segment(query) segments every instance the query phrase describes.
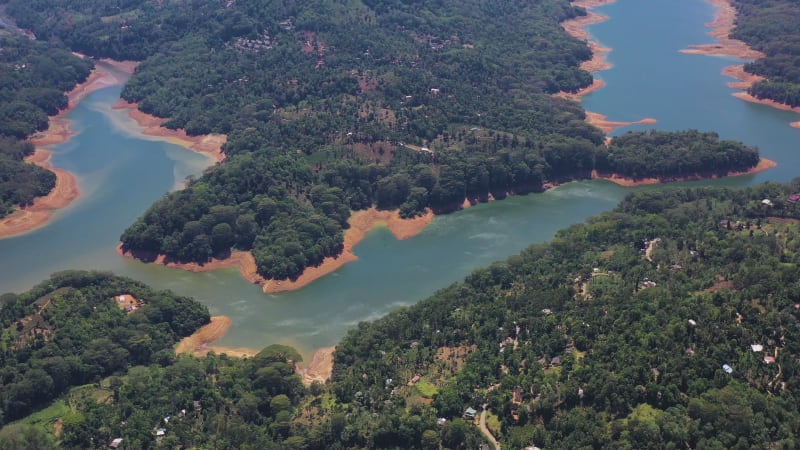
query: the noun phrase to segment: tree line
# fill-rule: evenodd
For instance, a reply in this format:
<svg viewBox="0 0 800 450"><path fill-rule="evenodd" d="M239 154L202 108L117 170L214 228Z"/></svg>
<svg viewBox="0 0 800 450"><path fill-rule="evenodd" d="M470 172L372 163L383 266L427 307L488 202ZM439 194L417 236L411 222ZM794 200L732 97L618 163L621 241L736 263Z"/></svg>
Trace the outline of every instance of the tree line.
<svg viewBox="0 0 800 450"><path fill-rule="evenodd" d="M797 32L797 18L800 13L800 4L791 0L734 0L733 4L738 12L736 26L731 35L746 42L751 47L764 53L764 57L745 65L745 71L766 77L749 88L749 93L758 98L769 99L795 107L800 105L800 37Z"/></svg>
<svg viewBox="0 0 800 450"><path fill-rule="evenodd" d="M18 207L29 205L35 198L49 193L55 185L55 175L49 171L23 161L25 157L33 154L34 146L24 140L34 134L48 128L48 115L53 115L67 106L67 98L64 92L72 89L76 84L85 80L92 66L91 62L80 59L63 48L29 40L26 36L0 33L0 110L0 217L4 217Z"/></svg>

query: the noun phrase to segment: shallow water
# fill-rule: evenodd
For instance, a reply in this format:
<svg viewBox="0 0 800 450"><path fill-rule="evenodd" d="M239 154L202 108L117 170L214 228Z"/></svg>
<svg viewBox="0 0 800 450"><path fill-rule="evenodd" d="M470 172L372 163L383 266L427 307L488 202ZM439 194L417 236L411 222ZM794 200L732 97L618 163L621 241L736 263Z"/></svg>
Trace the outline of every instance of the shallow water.
<svg viewBox="0 0 800 450"><path fill-rule="evenodd" d="M196 298L210 307L212 313L231 316L234 324L221 345L258 348L277 342L293 344L306 353L319 346L332 345L359 321L377 318L399 306L411 304L462 278L474 269L505 258L533 243L549 240L557 230L614 207L630 190L600 180L568 183L545 193L505 199L437 218L416 238L397 242L385 228L376 229L354 250L360 259L299 291L265 296L258 287L243 281L235 270L196 274L121 258L113 251L123 230L165 192L181 184L188 174L200 174L210 160L180 147L141 136L125 112L110 109L120 93L120 87L94 92L69 115L78 134L68 143L53 147L53 164L77 174L83 195L76 203L58 213L51 225L23 236L0 240L0 292L25 290L55 271L71 268L110 270ZM683 54L677 51L690 45L710 42L703 24L711 20L713 8L700 0L621 0L600 10L612 18L589 29L603 44L614 49L609 58L614 67L597 75L607 81L607 87L584 98L585 107L617 120L659 119L658 128L716 130L721 136L759 146L764 156L778 162L780 166L759 175L679 184L743 186L768 180L786 181L798 175L800 164L800 131L787 125L799 115L734 99L720 70L736 60Z"/></svg>

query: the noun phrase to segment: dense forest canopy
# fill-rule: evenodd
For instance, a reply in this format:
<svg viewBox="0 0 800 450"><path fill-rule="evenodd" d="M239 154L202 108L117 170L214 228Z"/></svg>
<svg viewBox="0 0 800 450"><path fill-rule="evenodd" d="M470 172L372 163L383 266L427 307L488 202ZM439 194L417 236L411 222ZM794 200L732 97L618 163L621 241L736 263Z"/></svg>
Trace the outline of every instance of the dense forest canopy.
<svg viewBox="0 0 800 450"><path fill-rule="evenodd" d="M188 298L179 296L167 291L155 291L139 282L107 273L68 271L58 273L22 295L4 294L0 300L0 424L13 421L48 403L71 387L97 381L112 374L124 372L133 365L168 363L172 358L172 346L182 337L190 334L210 320L206 307ZM133 297L131 301L123 303L119 296Z"/></svg>
<svg viewBox="0 0 800 450"><path fill-rule="evenodd" d="M553 242L533 246L504 262L476 271L463 282L442 290L429 299L352 330L336 349L332 389L339 401L364 414L374 413L383 419L362 431L361 437L392 434L395 447L415 446L383 425L396 416L408 419L408 408L434 409L437 416L450 420L487 403L503 447L578 448L797 448L800 429L798 405L800 358L800 207L800 181L788 185L766 184L742 191L704 188L632 194L614 211L559 232Z"/></svg>
<svg viewBox="0 0 800 450"><path fill-rule="evenodd" d="M271 345L253 358L239 360L212 353L205 359L170 355L175 322L148 324L167 332L152 340L152 356L117 367L97 383L74 387L47 408L0 430L0 444L40 442L42 447L103 448L118 438L122 449L168 447L282 449L476 449L483 440L470 408L478 415L486 405L488 430L507 448L723 449L797 448L800 431L800 377L800 179L788 184L765 184L742 190L703 188L637 192L629 196L616 209L559 232L551 242L530 247L518 255L476 272L416 305L400 309L379 320L358 325L335 347L333 380L304 387L291 366L300 359L292 348ZM130 333L145 333L140 321L135 331L125 331L124 322L142 315L168 320L169 313L146 313L152 302L126 316L108 296L124 290L152 300L151 291L127 280L100 274L70 273L57 275L25 295L4 296L0 316L4 325L5 358L32 355L11 338L21 316L52 311L54 324L67 297L97 301L73 306L70 315L97 324L113 319L126 339L108 338L134 356L131 343L143 344ZM89 332L70 335L70 346L85 349L65 357L45 356L47 347L63 341L57 328L54 335L44 335L25 367L31 373L16 383L67 383L47 376L52 367L94 367L125 350L96 353L97 338ZM201 323L205 312L195 308L195 321L180 319L187 329ZM4 372L21 371L19 361ZM3 394L12 390L4 379ZM16 390L35 397L40 392Z"/></svg>
<svg viewBox="0 0 800 450"><path fill-rule="evenodd" d="M70 90L78 83L86 79L92 66L91 62L80 59L65 49L30 40L26 37L9 33L0 28L0 218L10 213L15 207L29 205L36 197L48 194L55 185L55 175L51 172L22 160L34 152L33 146L23 140L38 132L48 128L48 115L53 115L67 106L67 98L63 92Z"/></svg>
<svg viewBox="0 0 800 450"><path fill-rule="evenodd" d="M745 69L749 72L763 76L767 79L754 84L749 91L754 97L774 100L795 107L800 106L800 34L798 34L798 24L800 20L800 3L794 0L733 0L733 4L738 11L736 26L732 33L732 37L742 40L752 47L764 53L765 57L745 65Z"/></svg>
<svg viewBox="0 0 800 450"><path fill-rule="evenodd" d="M596 166L598 171L620 174L634 179L649 178L667 179L696 176L723 176L732 171L746 171L759 163L759 155L757 150L746 146L739 142L727 140L720 140L718 134L711 132L702 133L695 130L680 132L663 132L659 131L641 132L628 132L613 139L607 149L601 149L596 158Z"/></svg>
<svg viewBox="0 0 800 450"><path fill-rule="evenodd" d="M144 60L122 94L145 112L170 119L165 126L186 129L190 134L227 133L227 161L180 192L171 193L153 206L120 237L125 250L145 259L162 253L172 260L203 262L236 249L252 251L260 274L273 279L293 278L341 251L349 211L370 207L399 209L404 217L420 214L426 207L445 212L459 208L465 199L539 191L546 182L588 176L602 151L603 133L584 122L584 112L576 103L551 95L560 91L575 91L591 83L591 75L577 66L592 55L587 45L565 34L559 22L586 13L562 0L512 1L493 6L479 1L343 1L267 2L260 0L201 2L112 2L96 8L94 3L59 0L9 1L8 12L42 38L55 39L90 55ZM716 166L723 173L734 165Z"/></svg>

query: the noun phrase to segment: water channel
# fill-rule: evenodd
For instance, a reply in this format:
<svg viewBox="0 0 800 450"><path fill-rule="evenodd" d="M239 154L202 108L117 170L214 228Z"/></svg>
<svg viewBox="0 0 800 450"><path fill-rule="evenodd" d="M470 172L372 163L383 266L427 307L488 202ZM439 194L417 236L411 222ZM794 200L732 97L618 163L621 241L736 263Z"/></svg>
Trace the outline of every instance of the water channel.
<svg viewBox="0 0 800 450"><path fill-rule="evenodd" d="M232 270L198 274L122 259L113 251L123 230L163 193L180 185L187 175L200 173L209 161L180 147L144 137L125 112L111 109L121 89L114 87L92 93L68 115L77 136L67 143L53 147L53 164L77 174L82 195L76 203L61 211L49 226L19 237L0 240L0 292L26 290L55 271L72 268L109 270L193 297L207 305L213 314L230 315L234 325L219 345L260 348L271 343L288 343L307 353L318 347L332 345L359 321L375 319L400 306L409 305L458 280L477 268L513 255L530 244L548 240L560 229L612 208L631 190L603 181L584 181L565 184L542 194L514 197L439 217L417 237L399 242L385 229L377 228L354 250L360 259L299 291L267 296ZM689 45L711 42L703 23L711 21L714 9L702 0L621 0L600 10L611 19L589 29L602 44L614 49L608 57L614 68L597 74L608 86L584 98L584 107L618 121L656 117L656 128L668 130L692 128L717 131L722 137L759 146L763 156L777 161L780 166L757 175L680 184L742 186L769 180L786 181L800 174L800 131L787 125L799 115L745 102L731 96L721 69L737 60L678 53Z"/></svg>

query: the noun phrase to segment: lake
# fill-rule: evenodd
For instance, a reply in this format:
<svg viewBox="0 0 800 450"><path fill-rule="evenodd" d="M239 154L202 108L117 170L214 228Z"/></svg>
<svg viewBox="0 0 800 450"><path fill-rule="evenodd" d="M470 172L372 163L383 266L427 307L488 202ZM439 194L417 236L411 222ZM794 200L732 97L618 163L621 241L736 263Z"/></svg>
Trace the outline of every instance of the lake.
<svg viewBox="0 0 800 450"><path fill-rule="evenodd" d="M245 282L234 269L198 274L122 259L114 251L122 231L166 191L181 185L186 176L199 174L210 163L207 158L171 144L144 137L125 112L111 109L122 88L116 86L92 93L68 115L77 134L69 143L52 147L54 165L77 174L82 195L78 201L60 212L49 226L19 237L0 240L0 292L26 290L55 271L72 268L109 270L198 299L209 307L212 313L230 316L234 323L221 345L258 348L274 343L292 344L306 354L318 347L332 345L360 321L375 319L400 306L413 304L481 267L514 254L533 243L549 240L557 230L613 208L631 190L603 181L571 182L546 192L479 205L457 213L437 217L431 225L415 238L397 242L387 230L379 227L354 249L360 259L298 291L264 296L258 286ZM615 120L637 120L648 116L658 119L657 129L671 130L691 128L716 131L725 139L736 139L759 147L763 156L776 161L780 166L757 175L675 184L744 186L769 180L787 181L798 175L800 164L800 130L788 126L799 115L745 102L731 96L721 69L737 60L678 53L689 45L711 42L703 23L711 21L714 8L700 0L622 0L599 10L612 18L589 29L602 44L614 49L608 56L614 68L597 74L608 86L584 98L584 107Z"/></svg>

